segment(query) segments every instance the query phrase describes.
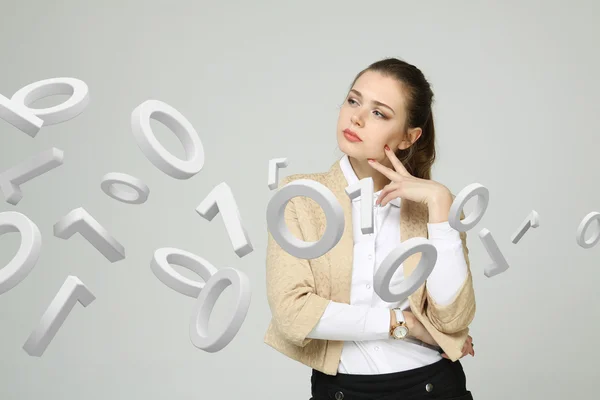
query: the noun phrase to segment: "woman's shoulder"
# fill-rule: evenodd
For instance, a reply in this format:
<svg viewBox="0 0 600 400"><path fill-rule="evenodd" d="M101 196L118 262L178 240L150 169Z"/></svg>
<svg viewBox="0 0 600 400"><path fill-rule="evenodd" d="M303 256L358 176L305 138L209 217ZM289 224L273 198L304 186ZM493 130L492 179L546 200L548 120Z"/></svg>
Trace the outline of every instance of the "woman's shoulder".
<svg viewBox="0 0 600 400"><path fill-rule="evenodd" d="M326 172L318 172L316 173L300 173L288 175L281 179L280 183L280 187L289 183L293 181L305 179L309 180L313 180L321 183L325 183L326 179Z"/></svg>

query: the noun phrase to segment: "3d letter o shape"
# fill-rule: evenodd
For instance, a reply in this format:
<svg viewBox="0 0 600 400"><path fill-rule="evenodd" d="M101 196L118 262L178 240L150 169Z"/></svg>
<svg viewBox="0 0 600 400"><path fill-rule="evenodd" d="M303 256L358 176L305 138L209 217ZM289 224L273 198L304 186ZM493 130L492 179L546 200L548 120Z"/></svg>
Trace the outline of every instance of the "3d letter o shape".
<svg viewBox="0 0 600 400"><path fill-rule="evenodd" d="M131 116L131 124L132 132L139 147L150 162L163 172L176 179L188 179L198 173L204 165L204 151L202 143L197 133L190 122L174 108L158 100L147 100L134 109ZM182 160L176 157L163 147L153 133L150 123L151 118L161 122L174 132L184 147L187 160Z"/></svg>
<svg viewBox="0 0 600 400"><path fill-rule="evenodd" d="M454 200L449 211L448 220L450 226L460 232L465 232L473 228L481 219L485 213L486 210L489 203L489 190L485 187L477 183L474 183L461 190ZM478 199L476 209L461 221L460 215L465 205L472 196L478 196Z"/></svg>
<svg viewBox="0 0 600 400"><path fill-rule="evenodd" d="M24 105L28 110L38 117L43 120L45 125L57 124L71 119L82 113L90 102L88 86L84 81L75 78L65 77L59 77L42 80L32 83L20 89L11 97L11 101ZM29 105L38 100L53 95L71 95L69 99L58 105L41 109L30 108Z"/></svg>
<svg viewBox="0 0 600 400"><path fill-rule="evenodd" d="M102 179L101 184L101 188L105 194L119 201L130 204L142 204L147 200L149 193L149 188L139 179L127 174L114 172L116 173L107 173ZM133 189L137 193L132 193L114 186L115 184L119 184L127 186Z"/></svg>
<svg viewBox="0 0 600 400"><path fill-rule="evenodd" d="M277 191L270 200L267 209L267 224L270 232L277 243L288 253L298 258L311 259L319 257L326 253L338 243L343 234L345 223L343 210L335 195L325 186L318 182L308 179L299 179L289 183ZM293 198L299 196L309 197L318 203L324 211L327 222L326 228L320 240L313 242L306 242L299 239L290 232L285 221L285 209L288 202Z"/></svg>

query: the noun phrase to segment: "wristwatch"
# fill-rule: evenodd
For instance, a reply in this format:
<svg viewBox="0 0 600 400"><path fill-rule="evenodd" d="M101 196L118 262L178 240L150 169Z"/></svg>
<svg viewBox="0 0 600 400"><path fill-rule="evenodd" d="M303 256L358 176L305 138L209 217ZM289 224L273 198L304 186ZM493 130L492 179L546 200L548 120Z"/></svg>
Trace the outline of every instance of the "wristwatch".
<svg viewBox="0 0 600 400"><path fill-rule="evenodd" d="M393 310L395 314L396 318L396 323L390 329L390 336L394 339L404 339L408 336L409 332L408 326L406 324L404 316L400 308L394 308Z"/></svg>

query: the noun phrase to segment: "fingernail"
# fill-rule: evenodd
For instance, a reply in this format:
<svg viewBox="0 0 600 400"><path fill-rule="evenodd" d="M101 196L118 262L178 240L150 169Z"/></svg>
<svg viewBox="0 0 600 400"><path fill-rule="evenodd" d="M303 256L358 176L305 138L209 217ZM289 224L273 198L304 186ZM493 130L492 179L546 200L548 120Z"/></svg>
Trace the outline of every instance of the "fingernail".
<svg viewBox="0 0 600 400"><path fill-rule="evenodd" d="M368 158L368 162L372 163L373 161L374 163L374 159Z"/></svg>
<svg viewBox="0 0 600 400"><path fill-rule="evenodd" d="M387 144L383 147L385 147L385 149L389 151L390 149L388 145Z"/></svg>

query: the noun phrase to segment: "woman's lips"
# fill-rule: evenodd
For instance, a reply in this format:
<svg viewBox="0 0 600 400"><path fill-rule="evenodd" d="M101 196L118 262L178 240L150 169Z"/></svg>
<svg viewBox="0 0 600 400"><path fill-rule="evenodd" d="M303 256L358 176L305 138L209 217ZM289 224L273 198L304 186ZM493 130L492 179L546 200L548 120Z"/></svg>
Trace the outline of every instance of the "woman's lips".
<svg viewBox="0 0 600 400"><path fill-rule="evenodd" d="M345 138L351 142L358 142L362 141L359 137L350 133L346 130L343 133Z"/></svg>

